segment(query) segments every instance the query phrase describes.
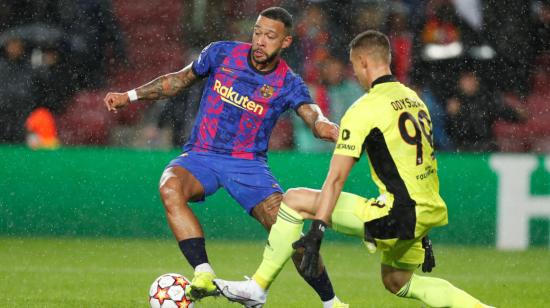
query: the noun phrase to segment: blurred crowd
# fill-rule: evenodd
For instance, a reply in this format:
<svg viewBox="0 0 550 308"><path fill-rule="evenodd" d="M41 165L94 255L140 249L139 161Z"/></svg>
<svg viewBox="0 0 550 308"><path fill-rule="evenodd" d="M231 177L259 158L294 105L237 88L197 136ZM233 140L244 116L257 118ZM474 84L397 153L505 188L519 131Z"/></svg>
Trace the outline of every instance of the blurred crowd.
<svg viewBox="0 0 550 308"><path fill-rule="evenodd" d="M27 138L31 146L58 146L55 118L63 114L75 93L82 90L103 88L106 84L108 61L113 58L120 64L125 62L124 34L120 32L109 0L42 0L38 1L26 0L1 0L0 5L0 45L2 50L0 60L0 141L6 143L21 143Z"/></svg>
<svg viewBox="0 0 550 308"><path fill-rule="evenodd" d="M388 34L393 49L392 71L399 80L415 89L430 108L436 146L439 150L467 152L508 151L550 152L550 0L367 0L315 1L259 0L250 1L164 0L161 6L146 0L125 1L121 0L1 0L0 5L0 143L26 143L33 147L55 147L61 145L86 144L168 148L178 147L186 141L197 109L203 84L198 84L174 98L153 104L139 103L114 116L104 111L101 99L107 91L126 91L162 74L179 69L193 60L201 49L212 41L229 40L249 41L254 23L259 11L273 5L286 7L294 17L294 43L282 54L293 70L301 75L309 87L314 100L331 120L338 122L347 108L364 92L354 79L348 61L348 43L357 34L370 28ZM330 151L331 145L314 139L308 129L290 112L279 120L270 143L271 149L293 149L306 152Z"/></svg>

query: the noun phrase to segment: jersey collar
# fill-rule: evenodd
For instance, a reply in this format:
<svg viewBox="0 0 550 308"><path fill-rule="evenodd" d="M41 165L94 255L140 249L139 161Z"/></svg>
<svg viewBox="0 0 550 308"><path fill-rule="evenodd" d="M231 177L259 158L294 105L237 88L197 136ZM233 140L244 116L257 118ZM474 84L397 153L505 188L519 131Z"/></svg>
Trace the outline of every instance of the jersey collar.
<svg viewBox="0 0 550 308"><path fill-rule="evenodd" d="M372 82L371 88L374 88L375 85L384 83L389 82L394 82L398 80L392 75L385 75L378 78Z"/></svg>

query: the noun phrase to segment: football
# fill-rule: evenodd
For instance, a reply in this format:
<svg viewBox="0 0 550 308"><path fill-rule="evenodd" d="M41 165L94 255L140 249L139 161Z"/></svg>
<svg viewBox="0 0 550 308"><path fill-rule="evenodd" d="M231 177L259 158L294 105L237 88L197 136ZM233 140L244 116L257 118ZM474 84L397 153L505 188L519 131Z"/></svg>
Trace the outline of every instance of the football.
<svg viewBox="0 0 550 308"><path fill-rule="evenodd" d="M186 287L190 285L190 283L188 279L182 275L174 273L167 273L169 274L164 274L158 277L152 284L149 291L149 303L152 308L192 308L194 305L192 301L186 296Z"/></svg>

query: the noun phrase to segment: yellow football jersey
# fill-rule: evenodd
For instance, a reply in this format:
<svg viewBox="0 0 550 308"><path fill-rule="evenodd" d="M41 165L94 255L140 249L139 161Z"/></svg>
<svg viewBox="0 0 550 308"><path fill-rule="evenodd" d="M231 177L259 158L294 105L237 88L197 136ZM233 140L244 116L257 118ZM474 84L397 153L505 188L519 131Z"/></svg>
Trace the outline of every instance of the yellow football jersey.
<svg viewBox="0 0 550 308"><path fill-rule="evenodd" d="M436 206L440 210L446 209L445 204L439 194L439 182L437 172L437 163L434 153L431 118L428 109L424 103L413 90L398 82L391 76L384 76L374 82L370 91L358 99L347 111L341 121L340 128L340 136L335 148L334 154L359 158L364 150L368 156L372 177L386 203L391 204L414 205L419 204Z"/></svg>

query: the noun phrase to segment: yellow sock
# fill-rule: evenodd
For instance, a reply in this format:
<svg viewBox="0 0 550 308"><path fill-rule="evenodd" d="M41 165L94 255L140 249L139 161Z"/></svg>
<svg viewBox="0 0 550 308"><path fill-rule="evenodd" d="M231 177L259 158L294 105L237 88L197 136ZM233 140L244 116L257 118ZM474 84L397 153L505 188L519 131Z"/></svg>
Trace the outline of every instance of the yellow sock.
<svg viewBox="0 0 550 308"><path fill-rule="evenodd" d="M299 239L303 228L303 218L295 211L283 203L281 204L276 222L272 227L264 250L263 259L261 264L252 278L265 290L269 287L272 282L276 277L292 254L293 252L292 243Z"/></svg>
<svg viewBox="0 0 550 308"><path fill-rule="evenodd" d="M485 307L480 301L462 290L457 288L447 281L442 279L415 275L413 274L410 281L395 295L402 297L418 299L430 307L470 308Z"/></svg>

